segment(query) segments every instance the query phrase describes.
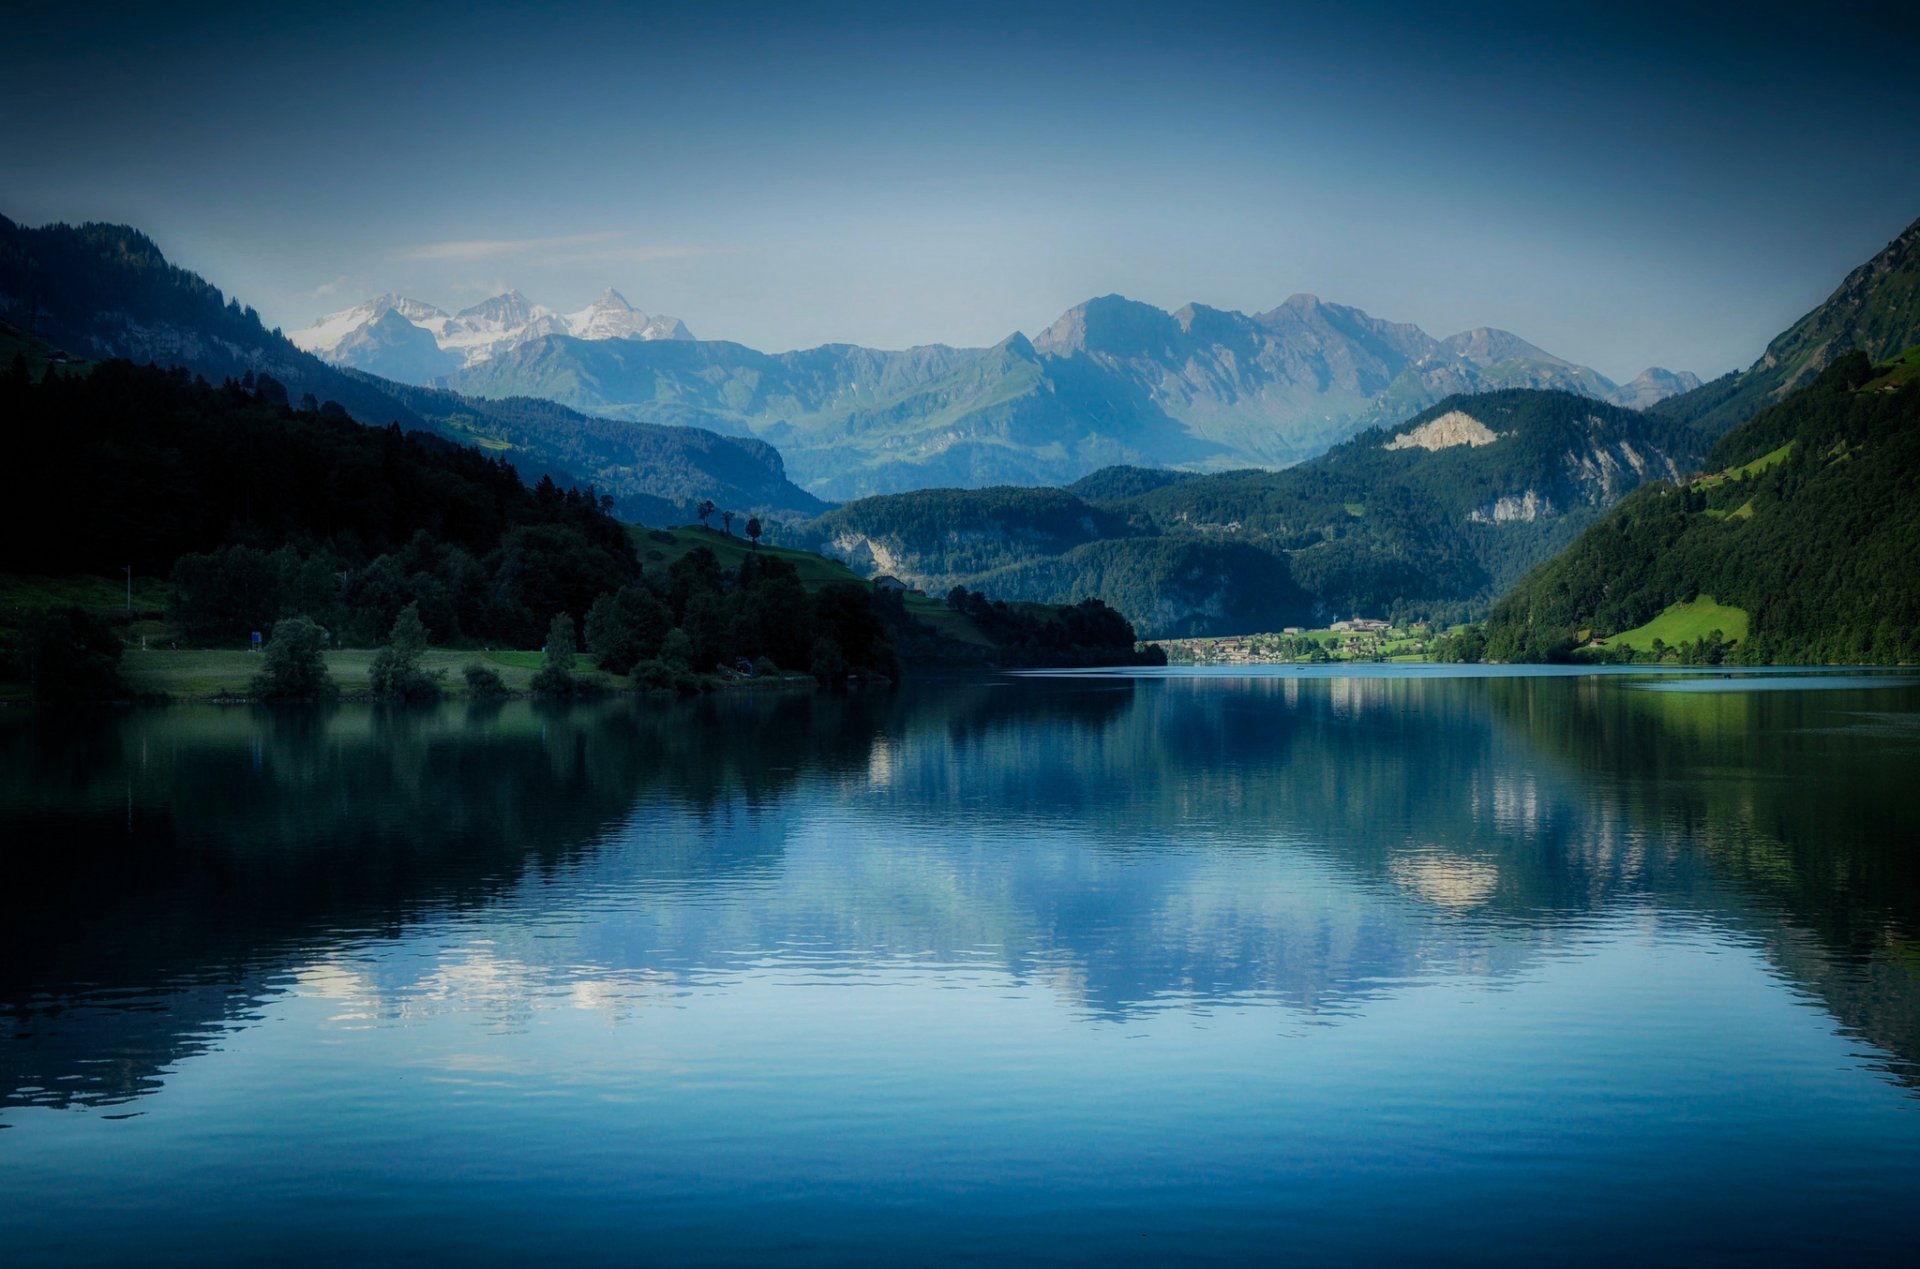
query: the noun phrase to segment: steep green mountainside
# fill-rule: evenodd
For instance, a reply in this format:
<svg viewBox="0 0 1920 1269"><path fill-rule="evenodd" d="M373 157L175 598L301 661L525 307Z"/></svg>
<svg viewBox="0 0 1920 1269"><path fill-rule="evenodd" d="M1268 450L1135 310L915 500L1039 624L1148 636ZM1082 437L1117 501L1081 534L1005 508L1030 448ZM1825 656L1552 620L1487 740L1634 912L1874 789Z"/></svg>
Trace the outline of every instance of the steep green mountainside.
<svg viewBox="0 0 1920 1269"><path fill-rule="evenodd" d="M1849 351L1858 350L1878 361L1920 343L1920 221L1915 221L1869 261L1856 268L1824 302L1775 338L1755 365L1653 406L1653 412L1673 421L1685 423L1715 438L1753 417L1760 410L1811 382L1824 368Z"/></svg>
<svg viewBox="0 0 1920 1269"><path fill-rule="evenodd" d="M0 216L0 315L13 333L0 335L0 370L20 351L37 374L49 350L96 360L112 358L182 367L215 383L266 375L284 387L290 401L336 402L362 423L425 430L508 457L531 481L545 475L562 485L590 484L614 496L623 515L656 522L686 516L688 507L707 497L740 512L794 516L817 514L826 504L787 481L779 453L762 442L686 428L657 428L588 417L545 402L482 401L410 386L329 365L263 327L257 315L194 274L170 265L149 238L123 225L23 227Z"/></svg>
<svg viewBox="0 0 1920 1269"><path fill-rule="evenodd" d="M1487 627L1487 654L1497 659L1534 660L1567 655L1583 642L1643 626L1678 605L1706 597L1749 616L1749 632L1732 653L1752 662L1875 662L1920 661L1920 389L1892 364L1875 365L1863 351L1837 357L1813 382L1724 436L1712 453L1716 474L1682 485L1656 484L1631 495L1565 552L1530 575L1495 607Z"/></svg>
<svg viewBox="0 0 1920 1269"><path fill-rule="evenodd" d="M1648 479L1673 479L1698 467L1706 441L1687 427L1569 393L1518 389L1448 399L1394 428L1371 430L1318 458L1289 469L1184 476L1123 469L1091 475L1074 490L937 490L856 500L797 530L803 540L823 551L938 592L957 583L1028 599L1061 601L1092 592L1109 599L1150 635L1241 633L1352 613L1456 619L1479 611L1526 570L1568 542L1613 502Z"/></svg>
<svg viewBox="0 0 1920 1269"><path fill-rule="evenodd" d="M1215 470L1297 463L1371 425L1395 422L1449 395L1515 387L1560 388L1606 401L1655 399L1696 381L1655 368L1624 388L1505 332L1481 328L1440 341L1415 328L1301 294L1266 313L1244 314L1190 304L1172 313L1115 295L1091 300L1069 311L1032 342L1017 333L986 350L930 346L887 352L842 344L772 355L722 341L589 341L557 336L530 340L451 376L452 387L480 397L537 396L593 413L652 422L691 424L769 440L781 448L798 482L822 497L848 498L934 486L1059 485L1112 465Z"/></svg>

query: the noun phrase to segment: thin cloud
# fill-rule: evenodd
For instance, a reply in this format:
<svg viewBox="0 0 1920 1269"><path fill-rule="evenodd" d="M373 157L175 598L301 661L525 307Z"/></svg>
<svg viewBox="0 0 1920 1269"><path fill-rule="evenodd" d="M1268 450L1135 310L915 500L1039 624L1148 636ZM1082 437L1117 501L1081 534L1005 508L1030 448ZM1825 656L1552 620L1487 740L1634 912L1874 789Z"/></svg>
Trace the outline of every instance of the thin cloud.
<svg viewBox="0 0 1920 1269"><path fill-rule="evenodd" d="M489 240L462 240L423 244L403 249L395 253L396 259L418 261L471 261L500 259L525 255L531 252L615 241L625 236L617 231L536 238Z"/></svg>
<svg viewBox="0 0 1920 1269"><path fill-rule="evenodd" d="M556 262L569 263L609 263L642 264L668 260L696 258L719 254L719 249L698 245L642 245L583 252L567 252L550 257Z"/></svg>

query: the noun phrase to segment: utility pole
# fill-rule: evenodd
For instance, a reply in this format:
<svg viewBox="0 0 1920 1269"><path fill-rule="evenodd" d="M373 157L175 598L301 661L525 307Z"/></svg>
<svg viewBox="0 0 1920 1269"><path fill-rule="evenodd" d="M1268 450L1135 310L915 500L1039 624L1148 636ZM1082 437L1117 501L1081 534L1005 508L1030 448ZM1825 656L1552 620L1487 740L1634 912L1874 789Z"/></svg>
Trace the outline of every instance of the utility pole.
<svg viewBox="0 0 1920 1269"><path fill-rule="evenodd" d="M123 570L126 574L126 610L130 613L132 612L131 599L131 564L123 565Z"/></svg>

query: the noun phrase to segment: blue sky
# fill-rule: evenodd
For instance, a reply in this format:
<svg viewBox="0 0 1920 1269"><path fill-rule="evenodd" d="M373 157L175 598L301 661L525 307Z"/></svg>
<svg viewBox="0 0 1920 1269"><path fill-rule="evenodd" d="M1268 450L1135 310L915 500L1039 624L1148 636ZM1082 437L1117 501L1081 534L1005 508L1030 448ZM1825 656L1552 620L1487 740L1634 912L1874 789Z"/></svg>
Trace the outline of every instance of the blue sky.
<svg viewBox="0 0 1920 1269"><path fill-rule="evenodd" d="M777 350L829 342L982 344L1043 326L1078 300L1114 291L1171 308L1188 301L1259 311L1303 290L1442 334L1493 324L1620 378L1653 363L1711 374L1738 367L1920 213L1914 23L1896 10L1599 6L972 5L491 5L439 10L401 6L196 6L193 13L75 6L21 19L0 54L0 98L14 123L0 138L0 211L20 221L111 219L145 228L169 254L290 329L385 289L456 307L511 285L554 307L576 308L610 283L647 311L680 315L701 335Z"/></svg>

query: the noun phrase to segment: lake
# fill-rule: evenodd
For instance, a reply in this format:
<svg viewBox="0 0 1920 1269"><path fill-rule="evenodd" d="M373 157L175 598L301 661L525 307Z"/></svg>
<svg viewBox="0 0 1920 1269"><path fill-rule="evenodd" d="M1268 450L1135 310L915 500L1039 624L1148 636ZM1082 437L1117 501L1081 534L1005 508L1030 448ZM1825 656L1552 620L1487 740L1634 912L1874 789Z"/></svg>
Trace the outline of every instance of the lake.
<svg viewBox="0 0 1920 1269"><path fill-rule="evenodd" d="M71 714L0 709L0 840L9 885L0 938L0 1248L8 1265L155 1262L1046 1263L1281 1260L1300 1263L1747 1263L1904 1257L1920 1201L1920 679L1898 674L1680 674L1336 667L980 678L864 696L719 696L694 702L301 709L182 707Z"/></svg>

